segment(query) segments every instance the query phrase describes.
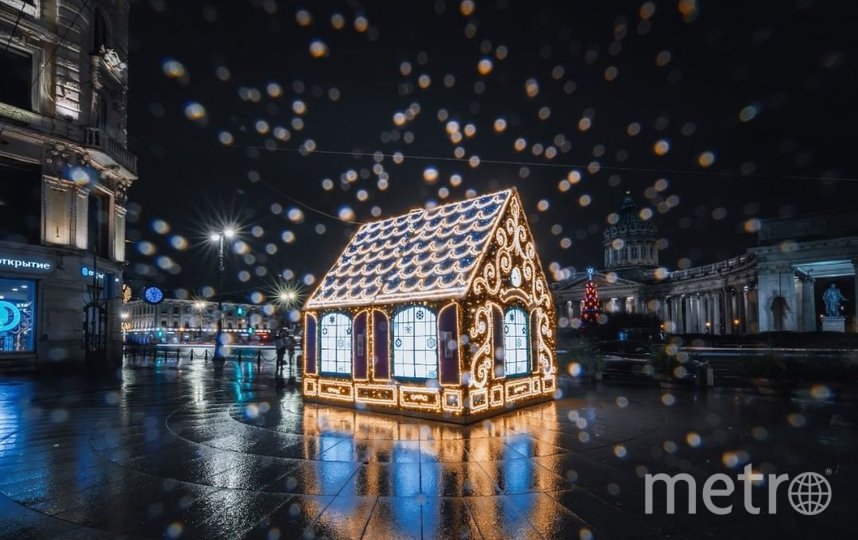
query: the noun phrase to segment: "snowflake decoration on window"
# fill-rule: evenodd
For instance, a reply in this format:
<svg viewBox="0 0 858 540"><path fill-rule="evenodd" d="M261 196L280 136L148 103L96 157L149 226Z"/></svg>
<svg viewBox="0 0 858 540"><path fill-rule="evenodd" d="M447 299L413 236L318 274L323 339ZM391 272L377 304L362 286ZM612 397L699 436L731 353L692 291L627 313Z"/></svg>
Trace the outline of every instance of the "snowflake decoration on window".
<svg viewBox="0 0 858 540"><path fill-rule="evenodd" d="M525 335L527 334L527 330L526 326L522 326L521 329L522 334Z"/></svg>
<svg viewBox="0 0 858 540"><path fill-rule="evenodd" d="M341 349L345 347L345 343L343 339L341 338L337 340L337 348L339 348Z"/></svg>
<svg viewBox="0 0 858 540"><path fill-rule="evenodd" d="M418 320L422 320L424 318L424 314L423 310L417 310L415 316Z"/></svg>
<svg viewBox="0 0 858 540"><path fill-rule="evenodd" d="M329 318L329 321L332 325L335 321L335 316L333 315L332 314Z"/></svg>
<svg viewBox="0 0 858 540"><path fill-rule="evenodd" d="M404 329L407 334L410 334L412 331L412 327L410 326L406 326L405 329Z"/></svg>
<svg viewBox="0 0 858 540"><path fill-rule="evenodd" d="M402 340L399 338L398 337L395 341L395 346L398 348L402 346Z"/></svg>
<svg viewBox="0 0 858 540"><path fill-rule="evenodd" d="M508 325L504 325L504 334L507 335L510 333L510 330Z"/></svg>
<svg viewBox="0 0 858 540"><path fill-rule="evenodd" d="M522 346L522 342L521 338L516 338L516 347L519 348Z"/></svg>
<svg viewBox="0 0 858 540"><path fill-rule="evenodd" d="M433 338L429 338L426 342L426 348L434 350L436 346L436 340Z"/></svg>
<svg viewBox="0 0 858 540"><path fill-rule="evenodd" d="M322 328L322 335L327 335L328 333L328 328L326 327L324 328Z"/></svg>

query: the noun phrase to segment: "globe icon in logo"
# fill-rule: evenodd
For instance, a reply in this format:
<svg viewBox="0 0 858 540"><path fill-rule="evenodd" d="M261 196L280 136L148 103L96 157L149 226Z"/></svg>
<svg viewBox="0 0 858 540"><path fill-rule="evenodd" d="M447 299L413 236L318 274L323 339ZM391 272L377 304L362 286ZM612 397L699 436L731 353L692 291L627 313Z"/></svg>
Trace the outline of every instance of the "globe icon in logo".
<svg viewBox="0 0 858 540"><path fill-rule="evenodd" d="M790 483L788 489L789 502L796 511L804 515L809 516L817 515L823 512L828 506L832 498L832 489L827 479L820 474L813 472L804 472L795 477Z"/></svg>

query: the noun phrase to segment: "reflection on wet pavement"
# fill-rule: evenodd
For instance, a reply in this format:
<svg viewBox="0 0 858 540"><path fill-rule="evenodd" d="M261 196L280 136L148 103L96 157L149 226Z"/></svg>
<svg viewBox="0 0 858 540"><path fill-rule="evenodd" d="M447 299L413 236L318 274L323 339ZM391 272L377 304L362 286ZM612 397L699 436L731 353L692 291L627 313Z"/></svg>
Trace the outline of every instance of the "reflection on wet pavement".
<svg viewBox="0 0 858 540"><path fill-rule="evenodd" d="M855 536L857 529L847 514L855 504L850 488L856 477L855 413L853 404L766 398L733 393L696 394L685 390L666 395L656 388L570 387L554 401L511 412L467 427L302 402L295 388L276 385L271 373L249 364L228 366L217 377L209 364L199 362L179 366L128 365L110 379L84 381L70 377L6 378L0 384L0 534L11 537L101 537L286 538L529 538L750 537L822 535ZM776 515L750 515L739 510L730 516L667 514L657 501L655 515L644 515L644 474L689 472L701 483L713 472L739 473L747 462L763 472L829 471L834 502L823 515L808 519L787 509Z"/></svg>

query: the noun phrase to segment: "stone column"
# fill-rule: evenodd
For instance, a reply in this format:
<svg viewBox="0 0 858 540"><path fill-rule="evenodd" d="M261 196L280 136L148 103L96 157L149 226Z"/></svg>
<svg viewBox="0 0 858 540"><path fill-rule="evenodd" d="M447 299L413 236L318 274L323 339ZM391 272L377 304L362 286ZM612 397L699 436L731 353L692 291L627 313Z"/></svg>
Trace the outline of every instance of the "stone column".
<svg viewBox="0 0 858 540"><path fill-rule="evenodd" d="M706 300L706 320L709 324L707 329L710 334L715 335L715 326L716 326L714 318L713 295L712 291L708 291L705 296Z"/></svg>
<svg viewBox="0 0 858 540"><path fill-rule="evenodd" d="M678 297L677 302L677 333L686 334L686 298L684 294Z"/></svg>
<svg viewBox="0 0 858 540"><path fill-rule="evenodd" d="M721 308L720 304L721 300L721 296L720 291L716 290L712 292L713 304L713 333L718 335L722 334L722 327Z"/></svg>
<svg viewBox="0 0 858 540"><path fill-rule="evenodd" d="M699 299L696 295L692 294L688 296L689 318L690 325L689 329L689 333L699 333L699 316L698 311Z"/></svg>
<svg viewBox="0 0 858 540"><path fill-rule="evenodd" d="M758 291L755 285L751 285L748 291L748 304L749 308L746 313L747 322L744 330L748 333L759 333L759 321L758 317L759 309Z"/></svg>
<svg viewBox="0 0 858 540"><path fill-rule="evenodd" d="M684 320L683 316L682 305L683 299L681 295L672 297L672 303L673 313L672 318L674 325L674 333L684 333Z"/></svg>
<svg viewBox="0 0 858 540"><path fill-rule="evenodd" d="M853 313L852 330L854 332L858 332L858 258L852 261L853 265L854 281L854 286L853 297L849 299L854 307Z"/></svg>
<svg viewBox="0 0 858 540"><path fill-rule="evenodd" d="M697 329L696 331L699 333L706 333L706 328L705 323L707 319L706 310L705 295L699 294L696 296L697 306L697 312L698 316Z"/></svg>
<svg viewBox="0 0 858 540"><path fill-rule="evenodd" d="M799 323L799 331L811 332L816 330L816 310L814 286L814 278L802 276L800 279L801 316Z"/></svg>
<svg viewBox="0 0 858 540"><path fill-rule="evenodd" d="M713 335L717 334L721 331L718 327L718 320L716 316L716 309L717 291L709 291L709 303L711 326Z"/></svg>
<svg viewBox="0 0 858 540"><path fill-rule="evenodd" d="M674 320L675 316L674 297L672 296L666 296L664 302L665 300L665 315L666 313L665 322L665 327L666 331L671 333L675 332L675 325Z"/></svg>

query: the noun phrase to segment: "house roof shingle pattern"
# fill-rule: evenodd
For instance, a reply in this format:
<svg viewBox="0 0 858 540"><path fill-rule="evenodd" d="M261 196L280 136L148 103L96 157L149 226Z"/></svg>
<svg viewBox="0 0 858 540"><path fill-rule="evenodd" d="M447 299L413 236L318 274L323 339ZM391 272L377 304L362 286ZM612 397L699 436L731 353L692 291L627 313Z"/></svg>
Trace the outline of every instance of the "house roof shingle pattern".
<svg viewBox="0 0 858 540"><path fill-rule="evenodd" d="M507 190L429 209L416 210L400 216L364 225L360 228L307 302L306 308L340 307L394 303L412 300L461 297L465 294L480 257L490 242L490 234L513 190Z"/></svg>

